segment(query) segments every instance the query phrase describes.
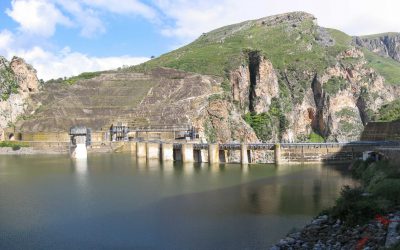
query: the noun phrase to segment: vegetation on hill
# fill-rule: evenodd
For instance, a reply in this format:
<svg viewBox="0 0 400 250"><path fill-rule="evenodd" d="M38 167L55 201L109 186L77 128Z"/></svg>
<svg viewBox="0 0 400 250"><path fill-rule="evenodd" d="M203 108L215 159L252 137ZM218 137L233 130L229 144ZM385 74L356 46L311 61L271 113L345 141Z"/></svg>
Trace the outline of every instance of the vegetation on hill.
<svg viewBox="0 0 400 250"><path fill-rule="evenodd" d="M62 83L66 84L71 85L75 84L77 81L82 80L86 80L91 79L95 77L100 76L102 72L100 71L96 72L84 72L80 74L77 76L73 76L68 78L66 77L64 78L52 79L46 82L49 83Z"/></svg>
<svg viewBox="0 0 400 250"><path fill-rule="evenodd" d="M388 121L386 122L398 120L400 119L400 100L396 100L394 101L389 103L382 106L379 110L379 112L378 117L375 117L375 120L382 121Z"/></svg>
<svg viewBox="0 0 400 250"><path fill-rule="evenodd" d="M18 93L18 87L19 87L18 83L15 78L15 76L11 69L9 67L5 67L0 69L0 99L3 100L7 100L12 93Z"/></svg>
<svg viewBox="0 0 400 250"><path fill-rule="evenodd" d="M280 140L283 132L287 129L288 125L288 121L287 121L283 111L280 103L278 99L274 98L273 97L269 111L258 114L254 112L250 112L245 114L243 118L254 130L258 138L262 141L267 141L271 140L272 132L275 126L273 125L278 124L278 135Z"/></svg>
<svg viewBox="0 0 400 250"><path fill-rule="evenodd" d="M365 161L357 161L352 166L352 176L361 181L361 186L353 188L347 187L343 188L340 198L337 200L336 204L329 212L335 217L340 219L350 225L363 224L374 218L375 215L389 213L400 205L400 172L397 166L386 161L375 162L371 160Z"/></svg>
<svg viewBox="0 0 400 250"><path fill-rule="evenodd" d="M334 63L336 55L347 48L351 42L351 37L340 31L326 28L327 34L320 31L318 26L310 19L305 19L297 24L284 23L273 25L268 25L260 23L256 21L249 21L242 23L221 28L204 34L192 43L188 45L132 68L129 70L136 70L145 71L158 66L170 67L186 71L212 75L227 76L227 72L237 67L246 61L248 51L259 51L270 60L275 68L283 70L289 68L307 69L316 72L320 72L330 65Z"/></svg>
<svg viewBox="0 0 400 250"><path fill-rule="evenodd" d="M325 141L325 139L320 135L314 132L312 132L309 136L308 142L315 143L324 143Z"/></svg>
<svg viewBox="0 0 400 250"><path fill-rule="evenodd" d="M366 49L363 49L364 54L369 66L374 69L385 78L386 82L392 84L400 84L400 63L391 58L386 58L378 55Z"/></svg>
<svg viewBox="0 0 400 250"><path fill-rule="evenodd" d="M323 85L323 89L329 94L333 95L337 94L340 90L343 90L348 87L348 83L345 79L337 77L334 77L330 79Z"/></svg>

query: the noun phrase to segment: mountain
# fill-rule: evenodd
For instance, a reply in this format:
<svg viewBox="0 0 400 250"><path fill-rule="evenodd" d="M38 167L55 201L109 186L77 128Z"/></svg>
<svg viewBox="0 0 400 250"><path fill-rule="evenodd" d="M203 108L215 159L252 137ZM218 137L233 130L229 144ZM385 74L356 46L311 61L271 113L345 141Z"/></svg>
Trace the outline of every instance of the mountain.
<svg viewBox="0 0 400 250"><path fill-rule="evenodd" d="M384 106L391 105L400 95L400 70L398 38L399 34L385 34L360 37L351 37L340 31L318 26L315 16L302 12L293 12L227 26L203 34L192 43L140 65L124 69L83 75L62 81L45 84L44 90L31 96L29 115L15 123L21 131L64 131L76 123L104 130L113 122L120 120L126 121L136 126L190 124L198 128L200 135L212 142L243 141L301 141L316 140L343 141L358 140L366 123L379 118Z"/></svg>
<svg viewBox="0 0 400 250"><path fill-rule="evenodd" d="M382 105L394 100L399 96L400 70L400 63L395 60L399 50L398 41L399 34L392 34L387 38L381 35L353 38L340 31L318 26L314 16L303 12L294 12L241 23L221 28L204 34L191 44L162 56L132 69L145 71L154 67L163 66L206 74L222 76L229 80L230 94L224 101L236 104L233 112L237 112L251 124L260 139L267 141L280 139L294 141L303 141L315 134L331 141L357 140L364 126L370 119L379 115L379 110Z"/></svg>

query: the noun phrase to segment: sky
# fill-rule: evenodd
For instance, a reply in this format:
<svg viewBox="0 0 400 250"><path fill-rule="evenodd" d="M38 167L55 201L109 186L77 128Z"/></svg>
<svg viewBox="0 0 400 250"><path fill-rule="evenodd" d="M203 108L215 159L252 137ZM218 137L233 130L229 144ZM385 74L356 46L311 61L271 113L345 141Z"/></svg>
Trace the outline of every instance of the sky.
<svg viewBox="0 0 400 250"><path fill-rule="evenodd" d="M350 35L363 35L387 32L400 32L400 16L397 12L400 8L400 1L395 0L245 0L93 0L0 0L0 54L9 60L14 56L22 57L36 69L40 79L48 80L54 78L67 77L85 72L103 70L138 64L191 42L203 33L222 26L239 22L292 11L305 11L314 15L321 26L339 29Z"/></svg>

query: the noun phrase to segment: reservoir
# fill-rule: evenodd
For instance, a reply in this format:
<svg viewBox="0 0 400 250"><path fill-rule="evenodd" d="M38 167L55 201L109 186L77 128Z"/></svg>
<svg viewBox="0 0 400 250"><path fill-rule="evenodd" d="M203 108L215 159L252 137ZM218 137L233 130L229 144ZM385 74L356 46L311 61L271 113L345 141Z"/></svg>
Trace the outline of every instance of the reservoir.
<svg viewBox="0 0 400 250"><path fill-rule="evenodd" d="M218 165L198 164L185 165L178 163L162 164L158 162L139 161L130 154L99 154L89 156L87 160L81 161L72 160L66 155L0 156L0 249L265 249L292 230L301 228L322 210L332 205L344 185L356 185L345 170L347 166L323 165L288 165L278 166L265 164L242 166L238 164L222 164Z"/></svg>

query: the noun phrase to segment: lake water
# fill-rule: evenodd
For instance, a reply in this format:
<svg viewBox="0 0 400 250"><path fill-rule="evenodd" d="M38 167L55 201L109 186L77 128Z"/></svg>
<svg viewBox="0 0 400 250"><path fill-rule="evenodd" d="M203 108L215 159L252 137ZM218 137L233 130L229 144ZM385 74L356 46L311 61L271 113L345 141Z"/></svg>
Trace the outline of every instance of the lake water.
<svg viewBox="0 0 400 250"><path fill-rule="evenodd" d="M182 165L139 162L129 154L104 154L100 155L90 155L87 161L73 161L67 156L0 156L0 249L265 249L295 228L300 228L323 209L332 205L342 186L355 184L345 171L345 167L312 165L306 166L297 165L276 167L268 164L252 165L245 167L234 164L211 166L207 164Z"/></svg>

